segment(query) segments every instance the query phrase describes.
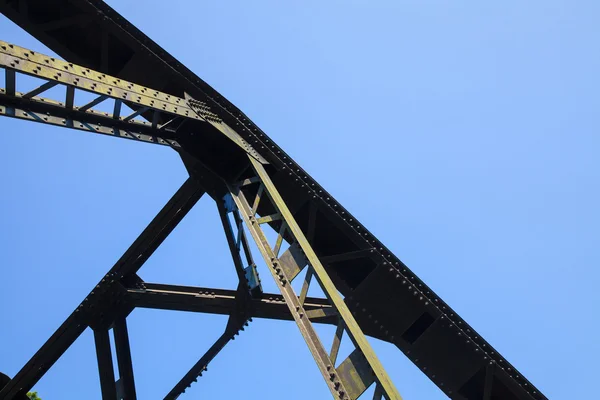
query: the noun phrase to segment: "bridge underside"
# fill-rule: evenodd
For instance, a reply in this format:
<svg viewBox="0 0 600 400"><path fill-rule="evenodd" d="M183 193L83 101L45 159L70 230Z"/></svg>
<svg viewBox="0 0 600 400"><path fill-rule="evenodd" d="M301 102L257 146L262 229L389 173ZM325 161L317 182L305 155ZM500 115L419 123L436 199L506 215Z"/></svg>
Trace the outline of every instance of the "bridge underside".
<svg viewBox="0 0 600 400"><path fill-rule="evenodd" d="M143 307L230 315L224 334L165 398L175 398L191 384L216 354L252 317L296 321L335 398L356 398L373 383L378 396L400 398L362 335L372 336L394 344L448 396L456 399L505 400L547 399L504 358L249 119L242 112L103 2L96 0L0 0L0 11L63 58L67 63L3 44L1 54L7 84L0 94L0 115L172 147L180 156L191 176L99 284L40 350L0 392L0 399L13 399L29 390L88 326L94 330L104 399L136 398L125 319L134 307ZM136 272L199 199L206 194L216 201L240 283L237 291L144 283ZM337 337L347 333L355 346L356 352L336 366L336 348L324 353L313 336L312 322L338 325ZM263 294L246 241L254 239L282 294ZM79 89L98 95L97 102L113 101L113 114L93 112L94 104L74 105L73 93ZM16 78L20 73L45 78L48 87L29 93L19 93ZM322 286L326 299L306 298L306 292L294 293L289 283L295 278ZM115 384L108 331L113 330L121 377ZM45 89L58 85L66 86L65 99L40 99ZM278 235L277 243L266 243L263 229L273 229ZM120 115L120 108L123 104L136 111L133 116Z"/></svg>

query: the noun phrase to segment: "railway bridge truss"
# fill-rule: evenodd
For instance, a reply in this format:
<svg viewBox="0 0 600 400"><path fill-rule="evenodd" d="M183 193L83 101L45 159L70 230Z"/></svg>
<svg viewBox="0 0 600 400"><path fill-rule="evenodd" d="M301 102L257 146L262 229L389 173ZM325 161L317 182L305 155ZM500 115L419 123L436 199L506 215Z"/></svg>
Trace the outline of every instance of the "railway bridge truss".
<svg viewBox="0 0 600 400"><path fill-rule="evenodd" d="M209 362L255 317L295 322L334 399L355 400L374 384L374 399L402 399L365 337L370 336L393 344L450 398L474 400L546 400L537 389L407 267L242 112L107 5L100 0L0 0L0 11L64 59L60 59L0 41L0 66L5 76L5 87L0 90L0 112L2 116L168 147L178 152L189 174L188 179L98 284L14 377L0 376L0 400L21 399L88 327L93 330L103 400L136 399L136 394L126 318L137 307L228 315L225 331L164 398L176 399L205 371ZM167 285L143 281L136 273L202 196L209 196L215 201L239 282L237 290ZM280 293L264 293L257 272L257 263L267 268ZM313 324L330 324L336 327L332 348L325 348ZM33 90L19 91L22 76L33 76L45 82ZM342 337L346 336L355 348L345 360L337 358ZM310 285L319 285L325 297L313 298L307 296ZM81 91L95 98L82 105L76 101ZM115 381L112 352L116 351L119 379ZM110 104L111 113L98 111L99 104ZM290 283L300 279L302 289L297 293ZM43 97L61 87L60 96ZM115 350L111 348L110 332L114 335ZM251 254L254 244L260 254Z"/></svg>

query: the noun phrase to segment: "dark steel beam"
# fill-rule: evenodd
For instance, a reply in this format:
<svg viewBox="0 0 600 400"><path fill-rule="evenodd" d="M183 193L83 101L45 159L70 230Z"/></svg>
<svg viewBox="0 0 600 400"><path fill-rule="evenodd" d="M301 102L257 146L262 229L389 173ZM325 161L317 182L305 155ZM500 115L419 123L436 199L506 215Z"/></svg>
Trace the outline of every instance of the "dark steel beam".
<svg viewBox="0 0 600 400"><path fill-rule="evenodd" d="M125 101L132 106L156 110L166 114L183 117L198 121L205 121L207 116L212 116L203 102L197 102L198 106L190 107L186 99L168 94L127 81L69 62L65 61L5 42L0 40L0 66L10 70L67 86L71 90L75 88ZM131 119L140 113L136 112L125 120Z"/></svg>
<svg viewBox="0 0 600 400"><path fill-rule="evenodd" d="M57 85L59 83L51 81L49 81L32 90L22 96L24 98L31 98L38 95L51 88Z"/></svg>
<svg viewBox="0 0 600 400"><path fill-rule="evenodd" d="M131 140L179 148L176 133L163 130L153 130L150 126L144 125L136 121L126 123L121 120L116 120L109 115L86 109L82 111L83 107L78 109L70 109L50 99L35 98L31 99L24 98L19 94L13 97L3 95L0 90L0 116L10 117L22 120L97 134L107 135L112 137Z"/></svg>
<svg viewBox="0 0 600 400"><path fill-rule="evenodd" d="M67 52L69 48L68 44L56 38L51 37L47 32L40 28L40 24L31 20L28 10L28 0L18 0L16 8L10 0L0 1L0 11L14 22L36 38L44 37L43 38L42 42L48 47L52 48L55 53L58 48L60 53ZM68 59L79 62L84 62L83 58L71 53L71 57ZM55 7L59 6L57 3ZM70 4L69 8L73 6Z"/></svg>
<svg viewBox="0 0 600 400"><path fill-rule="evenodd" d="M133 368L127 324L125 318L119 318L114 324L113 329L119 373L119 382L123 389L123 400L136 400L136 394Z"/></svg>
<svg viewBox="0 0 600 400"><path fill-rule="evenodd" d="M389 298L404 289L400 282L408 281L414 285L414 292L424 299L420 305L410 305L411 311L439 313L448 321L444 330L439 330L421 346L428 350L421 354L401 340L404 323L397 312L384 313L379 319L381 326L385 326L385 340L395 343L413 360L420 358L418 365L434 383L448 394L450 389L458 390L464 382L455 379L455 372L475 368L485 356L511 371L510 376L498 371L508 387L519 386L526 394L511 389L518 399L547 399L541 393L452 309L394 255L322 187L238 109L104 2L100 0L21 0L0 2L1 11L57 53L68 59L97 69L106 64L95 49L101 38L111 34L111 40L106 42L110 49L111 60L121 48L131 51L121 63L117 62L112 69L122 77L139 78L141 83L151 87L161 87L173 94L180 95L185 91L207 101L215 113L230 126L234 126L247 142L253 143L277 170L290 177L276 183L284 198L306 195L310 202L319 206L319 230L330 222L338 228L324 232L332 242L352 241L357 249L374 248L376 254L372 257L378 265L388 265L390 278L396 276L398 282L384 290L369 285L369 290L364 289L359 308L356 296L349 304L352 311L359 314L365 310L369 315L389 307ZM86 12L94 17L88 26L78 26L76 33L67 37L51 36L37 28L40 11L45 8L57 10L64 6L70 16ZM431 351L433 344L446 343L442 348L456 348L465 342L471 344L464 354L476 353L482 357L476 361L465 361L460 367L453 363L445 363L446 359L439 348ZM337 289L348 297L365 283L357 281L353 287L340 286L336 280ZM370 320L365 318L360 321L362 329L375 328ZM318 254L336 254L320 247Z"/></svg>
<svg viewBox="0 0 600 400"><path fill-rule="evenodd" d="M243 325L245 321L237 319L237 316L233 316L228 323L225 331L198 361L174 387L165 397L164 400L175 400L194 382L196 382L198 376L201 376L203 372L207 370L207 366L229 342Z"/></svg>
<svg viewBox="0 0 600 400"><path fill-rule="evenodd" d="M492 394L494 375L494 366L496 366L492 363L488 363L486 367L485 372L484 389L483 400L492 400Z"/></svg>
<svg viewBox="0 0 600 400"><path fill-rule="evenodd" d="M204 192L195 180L189 177L186 181L108 273L120 279L134 275L144 263L199 199ZM26 393L46 372L83 332L87 327L86 317L82 311L83 303L67 319L16 375L0 392L0 400L11 400L15 395ZM100 282L98 286L104 286L104 282Z"/></svg>
<svg viewBox="0 0 600 400"><path fill-rule="evenodd" d="M374 400L381 400L383 397L383 395L381 387L379 384L377 384L374 392L373 399Z"/></svg>
<svg viewBox="0 0 600 400"><path fill-rule="evenodd" d="M70 17L48 22L38 25L38 29L45 31L50 31L74 25L82 25L88 23L92 19L92 15L81 14Z"/></svg>
<svg viewBox="0 0 600 400"><path fill-rule="evenodd" d="M252 167L259 178L270 201L287 225L311 267L314 275L325 295L339 315L340 323L344 328L356 348L355 352L364 358L365 362L372 371L374 377L382 388L383 392L388 400L397 400L402 399L400 395L366 338L364 333L336 288L330 276L323 266L311 245L296 221L287 204L280 194L263 165L249 157ZM306 312L296 296L283 271L278 266L278 261L255 217L257 210L251 208L242 191L238 188L230 188L232 197L236 203L244 220L273 276L276 283L281 292L323 375L333 395L343 398L349 395L348 389L341 389L331 384L329 377L331 373L331 360L319 341L314 339L315 333L307 318L303 318Z"/></svg>
<svg viewBox="0 0 600 400"><path fill-rule="evenodd" d="M72 86L66 86L66 94L64 104L65 102L65 108L70 111L74 109L74 104L75 88Z"/></svg>
<svg viewBox="0 0 600 400"><path fill-rule="evenodd" d="M87 68L26 49L0 40L0 67L7 69L7 92L10 97L23 97L12 91L14 84L14 73L17 72L66 86L66 97L64 101L52 102L66 109L69 114L74 110L74 95L76 89L116 99L118 106L122 100L129 106L134 108L134 112L124 118L118 117L120 106L115 108L114 115L110 117L117 122L126 123L132 122L134 118L147 112L154 115L150 127L155 132L158 128L159 117L164 114L167 121L177 117L193 122L197 131L211 127L249 154L261 162L267 163L244 139L212 112L205 102L196 100L185 94L184 98L175 96ZM65 120L65 127L73 124L68 124ZM32 97L27 94L25 99Z"/></svg>
<svg viewBox="0 0 600 400"><path fill-rule="evenodd" d="M226 210L222 200L218 198L216 202L220 218L234 264L236 272L238 276L239 282L244 284L244 287L248 287L246 280L243 261L240 255L240 248L239 248ZM243 232L243 226L242 230L237 232L240 236L240 240L242 240Z"/></svg>
<svg viewBox="0 0 600 400"><path fill-rule="evenodd" d="M185 216L201 197L205 192L194 179L188 178L175 194L116 263L109 272L117 274L121 278L135 274Z"/></svg>
<svg viewBox="0 0 600 400"><path fill-rule="evenodd" d="M160 284L150 283L142 283L143 288L128 288L128 295L134 307L145 308L206 313L225 315L232 315L236 310L236 290L231 290ZM292 321L293 318L282 296L278 294L262 294L260 298L252 299L249 309L249 317ZM308 310L327 310L331 308L326 299L310 298L305 299L304 307ZM320 318L314 322L337 325L337 317Z"/></svg>
<svg viewBox="0 0 600 400"><path fill-rule="evenodd" d="M124 117L123 121L127 122L131 120L136 117L145 112L150 108L147 107L142 107L125 117Z"/></svg>
<svg viewBox="0 0 600 400"><path fill-rule="evenodd" d="M189 382L194 382L197 378L205 369L207 365L225 346L231 339L231 334L223 333L219 338L200 359L173 388L164 398L166 400L174 400L178 398L180 394L184 393L189 386Z"/></svg>
<svg viewBox="0 0 600 400"><path fill-rule="evenodd" d="M23 367L15 376L0 392L0 400L10 400L16 397L25 395L83 332L87 328L87 324L82 322L77 310L71 314L48 340Z"/></svg>
<svg viewBox="0 0 600 400"><path fill-rule="evenodd" d="M185 99L160 92L92 70L1 41L0 42L0 66L6 69L6 89L0 89L0 104L2 108L0 114L48 124L154 143L177 146L175 140L177 135L172 126L150 124L132 119L145 110L152 109L156 116L159 108L166 116L174 118L179 117L196 123L195 131L199 129L197 124L204 121L202 115L188 107ZM16 85L16 74L28 75L47 80L43 85L25 94L18 92ZM66 89L66 97L57 99L42 98L37 96L55 85L64 85ZM75 92L81 90L97 94L97 99L80 107L74 104ZM116 100L113 114L91 110L93 106L108 98ZM124 118L119 117L121 101L125 98L130 107L139 108L134 113Z"/></svg>
<svg viewBox="0 0 600 400"><path fill-rule="evenodd" d="M346 253L328 256L324 256L319 258L322 264L331 264L339 262L361 258L366 258L370 256L375 251L372 249L366 249L362 250L359 250Z"/></svg>
<svg viewBox="0 0 600 400"><path fill-rule="evenodd" d="M332 362L332 365L336 365L337 359L344 331L344 329L343 322L340 320L336 329L334 336L330 353L330 357Z"/></svg>
<svg viewBox="0 0 600 400"><path fill-rule="evenodd" d="M26 16L27 14L28 16L28 0L17 0L17 6L20 13ZM4 2L8 2L8 0L4 0Z"/></svg>
<svg viewBox="0 0 600 400"><path fill-rule="evenodd" d="M254 264L253 257L250 248L248 240L243 228L243 222L239 214L239 210L233 210L234 221L236 224L238 231L238 243L241 243L243 249L246 257L246 259L249 265Z"/></svg>
<svg viewBox="0 0 600 400"><path fill-rule="evenodd" d="M5 72L5 77L6 93L9 95L14 95L16 90L16 74L14 70L10 69L6 69Z"/></svg>
<svg viewBox="0 0 600 400"><path fill-rule="evenodd" d="M165 398L165 400L173 400L177 398L201 376L203 372L207 370L209 364L225 346L230 340L234 340L240 330L244 330L244 326L248 326L248 320L252 320L248 313L250 299L247 285L241 281L238 286L235 296L235 309L230 315L223 334L217 340L190 370L184 376L174 387Z"/></svg>
<svg viewBox="0 0 600 400"><path fill-rule="evenodd" d="M111 348L108 330L100 329L94 331L94 335L96 351L102 396L102 400L117 400L117 395Z"/></svg>
<svg viewBox="0 0 600 400"><path fill-rule="evenodd" d="M84 112L99 104L108 98L108 96L106 95L100 95L93 100L89 102L83 106L80 106L78 109L79 111Z"/></svg>
<svg viewBox="0 0 600 400"><path fill-rule="evenodd" d="M340 380L334 371L335 367L331 360L307 314L306 308L302 305L291 284L291 278L287 277L264 232L257 222L256 215L256 209L252 208L245 195L239 187L230 188L231 196L239 210L241 215L265 262L276 284L284 299L286 304L306 343L333 397L344 400L348 399L345 383ZM294 234L295 223L290 216L291 214L285 206L273 201L274 205L283 217L289 228ZM256 174L261 180L261 185L265 187L266 197L273 198L274 190L272 194L272 181L260 174ZM327 291L324 289L325 294L328 295Z"/></svg>

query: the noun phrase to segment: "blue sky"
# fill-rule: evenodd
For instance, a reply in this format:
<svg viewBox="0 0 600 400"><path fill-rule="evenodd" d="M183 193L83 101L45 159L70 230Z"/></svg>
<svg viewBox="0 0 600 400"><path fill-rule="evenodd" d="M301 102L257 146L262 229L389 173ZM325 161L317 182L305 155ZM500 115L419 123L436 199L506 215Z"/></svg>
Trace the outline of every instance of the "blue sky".
<svg viewBox="0 0 600 400"><path fill-rule="evenodd" d="M257 123L524 374L551 399L591 399L600 351L598 339L600 194L599 81L599 3L590 1L468 2L425 1L185 2L146 1L143 8L135 1L107 2L247 113ZM13 376L113 264L187 177L177 154L166 148L5 119L1 122L0 271L0 370ZM330 396L295 325L256 320L214 362L185 398L301 399ZM139 399L162 398L223 330L224 317L137 309L129 319ZM146 281L235 288L235 276L214 204L206 197L196 207L139 273ZM92 334L88 330L36 387L43 399L100 399ZM405 399L444 399L444 395L392 346L374 340L373 346ZM0 17L0 39L47 53L44 47L11 22ZM322 335L333 335L332 329L320 328ZM293 382L286 368L300 378Z"/></svg>

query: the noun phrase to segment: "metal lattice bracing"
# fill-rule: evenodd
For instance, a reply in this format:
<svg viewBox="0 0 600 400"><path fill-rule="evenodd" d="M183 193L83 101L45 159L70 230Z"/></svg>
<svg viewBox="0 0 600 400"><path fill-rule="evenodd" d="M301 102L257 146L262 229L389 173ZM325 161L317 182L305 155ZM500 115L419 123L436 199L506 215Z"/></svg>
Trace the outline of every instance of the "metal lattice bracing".
<svg viewBox="0 0 600 400"><path fill-rule="evenodd" d="M14 378L0 381L0 400L21 399L87 328L93 329L103 399L136 399L126 319L135 307L222 314L230 316L223 333L181 380L176 383L164 399L176 399L206 370L208 363L255 317L295 322L334 398L356 400L371 386L375 386L375 399L401 399L400 395L367 340L366 335L393 343L450 398L482 400L540 400L546 397L501 356L421 280L240 111L100 0L22 0L0 2L0 10L66 60L62 60L0 41L0 67L4 69L6 86L0 90L0 115L87 132L170 147L181 155L190 177L107 274ZM136 272L205 193L215 200L239 282L237 291L143 282ZM256 268L258 258L268 268L281 294L264 294ZM326 350L314 329L315 322L336 326L332 348ZM18 91L22 74L43 80L38 89ZM343 336L349 339L355 349L343 360L337 356ZM110 333L114 335L119 377L115 383ZM310 285L319 285L326 298L307 297ZM78 93L94 94L94 100L78 103ZM111 113L95 110L100 104L110 103ZM298 294L290 284L296 280L304 282ZM274 243L266 239L269 229L277 235ZM251 254L251 240L261 255ZM36 23L43 14L46 26ZM91 54L89 48L98 48L98 54ZM56 88L64 89L58 97Z"/></svg>

